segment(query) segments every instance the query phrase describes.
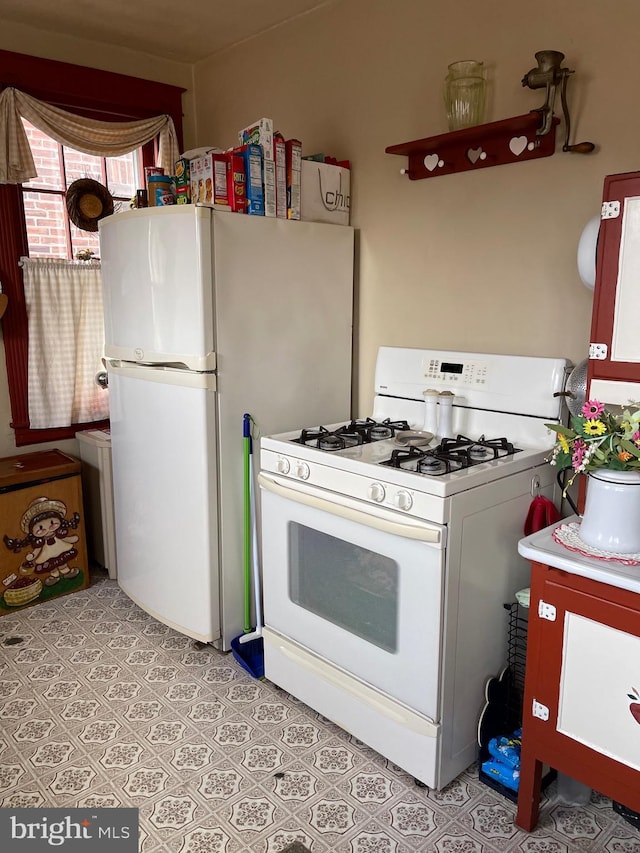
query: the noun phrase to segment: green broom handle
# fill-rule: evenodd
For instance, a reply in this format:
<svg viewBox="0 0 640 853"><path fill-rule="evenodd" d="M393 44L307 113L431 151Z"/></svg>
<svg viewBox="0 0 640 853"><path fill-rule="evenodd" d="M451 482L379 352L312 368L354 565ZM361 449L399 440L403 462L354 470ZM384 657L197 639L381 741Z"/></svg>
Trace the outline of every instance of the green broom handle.
<svg viewBox="0 0 640 853"><path fill-rule="evenodd" d="M245 413L243 417L243 450L244 472L244 549L243 553L244 561L244 632L248 634L251 630L251 597L250 593L251 581L251 483L250 479L251 427L251 416Z"/></svg>

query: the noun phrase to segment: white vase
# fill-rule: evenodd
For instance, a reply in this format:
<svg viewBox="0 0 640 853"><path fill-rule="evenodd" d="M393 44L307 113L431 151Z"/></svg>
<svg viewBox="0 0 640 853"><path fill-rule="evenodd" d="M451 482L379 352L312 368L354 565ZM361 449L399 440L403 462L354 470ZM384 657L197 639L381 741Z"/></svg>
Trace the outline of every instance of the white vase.
<svg viewBox="0 0 640 853"><path fill-rule="evenodd" d="M592 547L608 552L615 552L625 554L640 553L640 471L619 471L608 469L599 469L589 473L587 488L585 508L580 527L579 535L583 542Z"/></svg>

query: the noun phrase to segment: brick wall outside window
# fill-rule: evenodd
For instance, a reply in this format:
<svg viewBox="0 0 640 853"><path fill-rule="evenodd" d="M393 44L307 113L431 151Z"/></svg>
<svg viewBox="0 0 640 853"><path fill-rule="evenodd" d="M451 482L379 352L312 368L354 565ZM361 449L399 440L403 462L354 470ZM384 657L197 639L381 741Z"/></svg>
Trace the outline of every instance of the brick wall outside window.
<svg viewBox="0 0 640 853"><path fill-rule="evenodd" d="M132 155L106 159L83 153L59 144L44 133L25 121L25 126L39 177L23 185L24 191L23 197L30 257L69 257L71 253L74 257L79 250L91 249L97 257L99 253L98 233L81 230L68 221L64 192L73 181L83 178L91 178L105 184L116 201L126 204L135 193L136 185Z"/></svg>

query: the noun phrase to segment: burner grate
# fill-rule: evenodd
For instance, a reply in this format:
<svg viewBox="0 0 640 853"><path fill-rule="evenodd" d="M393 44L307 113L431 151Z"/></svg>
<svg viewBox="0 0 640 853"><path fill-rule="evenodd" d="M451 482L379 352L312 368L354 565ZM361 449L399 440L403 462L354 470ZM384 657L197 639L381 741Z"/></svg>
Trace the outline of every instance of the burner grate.
<svg viewBox="0 0 640 853"><path fill-rule="evenodd" d="M303 445L314 446L322 450L334 451L391 438L398 432L410 429L408 422L403 420L393 421L389 419L379 422L369 418L351 421L333 430L322 427L303 429L295 442Z"/></svg>
<svg viewBox="0 0 640 853"><path fill-rule="evenodd" d="M484 435L477 439L472 439L459 434L456 438L444 438L438 446L426 449L415 447L392 451L390 458L380 464L431 476L439 476L497 459L513 455L520 451L505 438L486 439Z"/></svg>

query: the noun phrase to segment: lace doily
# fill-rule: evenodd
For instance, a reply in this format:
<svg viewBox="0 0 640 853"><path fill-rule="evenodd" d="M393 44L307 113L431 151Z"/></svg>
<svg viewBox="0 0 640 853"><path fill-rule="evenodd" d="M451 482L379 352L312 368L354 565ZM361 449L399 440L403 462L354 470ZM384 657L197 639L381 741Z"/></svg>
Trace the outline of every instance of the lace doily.
<svg viewBox="0 0 640 853"><path fill-rule="evenodd" d="M553 530L552 535L553 540L568 549L587 557L592 557L603 560L617 562L632 566L640 565L640 553L623 554L615 552L604 551L589 545L582 540L579 535L580 523L576 522L560 525Z"/></svg>

